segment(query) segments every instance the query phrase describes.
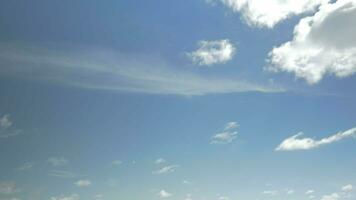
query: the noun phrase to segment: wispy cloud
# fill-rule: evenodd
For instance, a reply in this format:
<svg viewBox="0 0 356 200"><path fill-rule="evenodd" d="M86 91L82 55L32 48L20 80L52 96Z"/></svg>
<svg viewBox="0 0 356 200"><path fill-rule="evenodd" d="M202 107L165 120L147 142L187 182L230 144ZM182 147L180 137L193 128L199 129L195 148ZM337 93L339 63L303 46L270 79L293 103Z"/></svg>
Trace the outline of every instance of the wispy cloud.
<svg viewBox="0 0 356 200"><path fill-rule="evenodd" d="M57 177L60 178L74 178L78 177L78 175L74 173L69 171L59 170L52 170L47 173L51 176Z"/></svg>
<svg viewBox="0 0 356 200"><path fill-rule="evenodd" d="M26 171L32 169L35 164L34 162L27 162L25 163L19 167L18 166L17 170L22 171Z"/></svg>
<svg viewBox="0 0 356 200"><path fill-rule="evenodd" d="M69 160L63 157L50 157L48 160L48 162L52 165L56 167L61 166L68 164L69 161L67 161Z"/></svg>
<svg viewBox="0 0 356 200"><path fill-rule="evenodd" d="M235 53L236 49L232 43L227 39L221 39L223 40L219 40L209 41L203 40L198 43L199 47L198 49L190 53L188 53L188 55L192 60L195 63L199 65L205 65L209 66L215 64L224 63L232 59L232 58Z"/></svg>
<svg viewBox="0 0 356 200"><path fill-rule="evenodd" d="M13 194L19 192L19 190L14 182L0 182L0 194L4 194L6 195Z"/></svg>
<svg viewBox="0 0 356 200"><path fill-rule="evenodd" d="M17 135L21 132L21 130L16 128L13 126L13 122L10 118L10 115L6 114L2 116L0 116L0 138L6 138Z"/></svg>
<svg viewBox="0 0 356 200"><path fill-rule="evenodd" d="M116 160L112 161L111 165L114 166L118 166L122 165L123 162L120 160Z"/></svg>
<svg viewBox="0 0 356 200"><path fill-rule="evenodd" d="M161 168L156 171L153 172L153 174L165 174L173 172L180 166L178 165L167 165L169 166L165 166Z"/></svg>
<svg viewBox="0 0 356 200"><path fill-rule="evenodd" d="M64 195L56 197L51 197L51 199L49 200L79 200L79 195L77 194L71 194L73 195L66 196Z"/></svg>
<svg viewBox="0 0 356 200"><path fill-rule="evenodd" d="M170 65L162 59L146 55L125 55L113 51L96 49L87 50L53 50L42 48L20 47L15 47L7 45L3 45L0 49L0 62L5 66L0 69L1 74L23 78L28 78L45 81L49 81L89 89L94 89L156 94L169 94L190 96L194 95L217 94L255 91L256 92L281 92L283 89L265 84L259 84L233 78L211 76L198 74L184 68Z"/></svg>
<svg viewBox="0 0 356 200"><path fill-rule="evenodd" d="M228 122L225 126L223 130L225 131L216 134L211 137L211 144L225 144L230 143L237 138L237 133L236 129L238 126L237 122Z"/></svg>
<svg viewBox="0 0 356 200"><path fill-rule="evenodd" d="M334 135L319 140L315 140L311 138L302 138L300 137L304 134L303 133L299 133L291 137L284 140L276 149L276 151L284 151L303 150L307 150L316 148L320 146L336 142L346 138L352 137L356 137L356 128L352 128L343 132L340 132Z"/></svg>

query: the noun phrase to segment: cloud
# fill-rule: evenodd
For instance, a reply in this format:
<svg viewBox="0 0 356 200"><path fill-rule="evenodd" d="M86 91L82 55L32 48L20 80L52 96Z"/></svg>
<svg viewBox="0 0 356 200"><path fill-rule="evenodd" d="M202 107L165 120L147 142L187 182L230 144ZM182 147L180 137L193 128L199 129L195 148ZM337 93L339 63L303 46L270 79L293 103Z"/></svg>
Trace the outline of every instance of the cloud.
<svg viewBox="0 0 356 200"><path fill-rule="evenodd" d="M266 195L275 196L279 194L279 191L275 190L268 190L261 192Z"/></svg>
<svg viewBox="0 0 356 200"><path fill-rule="evenodd" d="M328 2L328 0L271 0L267 1L255 0L208 0L208 2L213 2L219 1L223 3L227 7L231 9L232 11L241 13L241 17L247 24L251 26L272 28L278 23L293 16L313 11L319 6L323 3Z"/></svg>
<svg viewBox="0 0 356 200"><path fill-rule="evenodd" d="M19 192L19 190L14 182L0 182L0 194L4 194L6 195L13 194Z"/></svg>
<svg viewBox="0 0 356 200"><path fill-rule="evenodd" d="M191 194L187 194L185 200L192 200L192 195Z"/></svg>
<svg viewBox="0 0 356 200"><path fill-rule="evenodd" d="M310 195L314 193L314 190L309 190L305 192L306 195Z"/></svg>
<svg viewBox="0 0 356 200"><path fill-rule="evenodd" d="M230 198L226 196L221 196L217 199L220 200L230 200Z"/></svg>
<svg viewBox="0 0 356 200"><path fill-rule="evenodd" d="M75 185L79 187L87 187L91 185L93 183L89 180L77 180L79 181L75 182Z"/></svg>
<svg viewBox="0 0 356 200"><path fill-rule="evenodd" d="M34 80L45 81L88 89L117 91L138 93L161 94L182 95L187 96L213 94L221 94L243 92L281 92L285 90L274 86L269 86L252 83L235 78L219 77L212 75L205 75L194 73L188 69L171 65L162 59L155 56L144 55L122 54L114 51L97 49L62 49L52 50L49 48L37 48L25 46L0 45L0 63L2 63L0 70L0 74L3 75Z"/></svg>
<svg viewBox="0 0 356 200"><path fill-rule="evenodd" d="M350 129L343 132L340 132L334 135L319 140L315 140L311 138L302 138L300 137L304 134L303 133L299 133L291 137L284 140L276 149L276 151L284 151L303 150L307 150L316 148L320 146L336 142L343 139L356 136L356 127L351 129Z"/></svg>
<svg viewBox="0 0 356 200"><path fill-rule="evenodd" d="M293 40L287 42L277 47L273 48L269 55L269 65L266 69L276 72L286 72L293 73L297 78L301 78L305 80L310 84L315 84L322 80L325 75L332 75L341 78L353 75L356 71L356 41L354 36L356 35L356 2L353 0L338 0L333 3L323 4L315 15L301 19L299 23L294 30L294 36Z"/></svg>
<svg viewBox="0 0 356 200"><path fill-rule="evenodd" d="M68 164L69 161L65 158L63 157L50 157L48 160L48 162L52 165L56 167L61 166Z"/></svg>
<svg viewBox="0 0 356 200"><path fill-rule="evenodd" d="M209 66L214 64L225 63L230 60L232 59L232 58L235 53L236 49L233 44L232 45L228 39L222 39L224 40L219 40L209 41L203 40L198 43L199 47L197 50L190 53L188 53L188 55L192 60L195 63L199 65L205 65Z"/></svg>
<svg viewBox="0 0 356 200"><path fill-rule="evenodd" d="M118 166L122 165L123 162L119 160L114 160L114 162L113 160L111 164L114 166Z"/></svg>
<svg viewBox="0 0 356 200"><path fill-rule="evenodd" d="M343 186L342 189L343 192L351 192L353 190L353 186L350 184Z"/></svg>
<svg viewBox="0 0 356 200"><path fill-rule="evenodd" d="M63 195L59 197L51 197L51 199L49 200L79 200L79 195L77 194L73 194L69 196L63 196Z"/></svg>
<svg viewBox="0 0 356 200"><path fill-rule="evenodd" d="M27 162L25 163L21 166L17 168L17 170L22 171L26 171L32 169L35 164L34 162Z"/></svg>
<svg viewBox="0 0 356 200"><path fill-rule="evenodd" d="M158 194L159 197L162 198L168 198L172 196L172 194L164 190L161 190Z"/></svg>
<svg viewBox="0 0 356 200"><path fill-rule="evenodd" d="M162 158L159 158L155 160L155 164L161 164L166 162L166 160Z"/></svg>
<svg viewBox="0 0 356 200"><path fill-rule="evenodd" d="M11 119L10 120L10 115L6 114L2 116L0 116L0 138L6 138L17 135L22 131L19 129L17 129L13 127L13 123Z"/></svg>
<svg viewBox="0 0 356 200"><path fill-rule="evenodd" d="M178 165L167 165L169 166L165 166L156 171L153 172L153 174L165 174L170 173L176 171L174 170L180 166Z"/></svg>
<svg viewBox="0 0 356 200"><path fill-rule="evenodd" d="M67 171L59 170L51 170L50 172L49 170L49 175L52 176L60 178L74 178L78 176L77 174Z"/></svg>
<svg viewBox="0 0 356 200"><path fill-rule="evenodd" d="M230 143L237 138L237 131L234 130L238 127L238 126L237 122L229 122L225 125L224 130L225 131L216 134L211 137L211 144L225 144Z"/></svg>
<svg viewBox="0 0 356 200"><path fill-rule="evenodd" d="M333 193L329 195L325 195L320 199L323 200L336 200L340 199L340 195L337 193Z"/></svg>

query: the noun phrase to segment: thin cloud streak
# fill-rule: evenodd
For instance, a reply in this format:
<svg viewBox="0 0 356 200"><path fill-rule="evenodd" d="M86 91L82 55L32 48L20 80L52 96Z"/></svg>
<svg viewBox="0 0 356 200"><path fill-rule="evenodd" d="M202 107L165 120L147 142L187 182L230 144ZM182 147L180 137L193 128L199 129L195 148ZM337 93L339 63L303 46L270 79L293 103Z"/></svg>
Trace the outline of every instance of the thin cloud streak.
<svg viewBox="0 0 356 200"><path fill-rule="evenodd" d="M112 51L96 49L86 50L56 51L43 48L21 47L16 47L3 45L0 49L0 61L3 66L0 70L2 74L17 76L21 76L21 78L50 81L88 89L109 90L141 93L182 95L189 96L196 95L217 94L247 92L262 92L266 93L275 92L281 92L285 90L274 86L266 86L235 79L229 79L225 77L216 77L199 75L178 67L168 67L169 65L160 59L139 55L125 55Z"/></svg>

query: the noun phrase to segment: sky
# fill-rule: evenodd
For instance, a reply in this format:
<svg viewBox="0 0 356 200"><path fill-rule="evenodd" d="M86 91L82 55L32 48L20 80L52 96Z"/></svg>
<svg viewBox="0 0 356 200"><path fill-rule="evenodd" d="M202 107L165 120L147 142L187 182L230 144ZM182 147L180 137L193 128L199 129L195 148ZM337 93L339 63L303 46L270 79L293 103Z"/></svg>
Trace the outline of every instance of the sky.
<svg viewBox="0 0 356 200"><path fill-rule="evenodd" d="M0 8L0 200L252 200L356 200L356 78L356 0L182 0L178 1L166 0L139 1L135 0L63 0L59 1L37 0L1 0Z"/></svg>

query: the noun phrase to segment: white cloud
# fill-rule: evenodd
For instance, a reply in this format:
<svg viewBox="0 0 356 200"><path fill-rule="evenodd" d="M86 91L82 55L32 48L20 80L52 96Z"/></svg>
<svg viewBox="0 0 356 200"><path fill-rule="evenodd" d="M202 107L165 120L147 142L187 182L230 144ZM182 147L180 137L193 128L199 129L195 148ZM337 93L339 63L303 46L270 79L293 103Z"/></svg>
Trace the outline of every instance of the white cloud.
<svg viewBox="0 0 356 200"><path fill-rule="evenodd" d="M225 126L224 130L226 131L229 130L237 128L239 126L237 122L228 122Z"/></svg>
<svg viewBox="0 0 356 200"><path fill-rule="evenodd" d="M75 185L79 187L87 187L91 185L93 183L89 180L77 180L79 181L75 182Z"/></svg>
<svg viewBox="0 0 356 200"><path fill-rule="evenodd" d="M159 197L162 198L168 198L172 196L172 194L164 190L161 190L158 194Z"/></svg>
<svg viewBox="0 0 356 200"><path fill-rule="evenodd" d="M155 164L161 164L166 162L166 160L162 158L159 158L155 160Z"/></svg>
<svg viewBox="0 0 356 200"><path fill-rule="evenodd" d="M19 129L17 129L13 127L13 123L11 119L10 120L10 115L6 114L2 116L0 116L0 138L6 138L17 135L22 131Z"/></svg>
<svg viewBox="0 0 356 200"><path fill-rule="evenodd" d="M18 170L22 171L26 171L32 169L35 164L34 162L27 162L25 163L21 166L17 168Z"/></svg>
<svg viewBox="0 0 356 200"><path fill-rule="evenodd" d="M67 161L69 160L63 157L50 157L48 160L48 162L52 165L56 167L61 166L68 164L69 161Z"/></svg>
<svg viewBox="0 0 356 200"><path fill-rule="evenodd" d="M306 195L310 195L314 193L314 190L309 190L305 192Z"/></svg>
<svg viewBox="0 0 356 200"><path fill-rule="evenodd" d="M268 190L261 192L266 195L275 196L279 194L280 193L276 190Z"/></svg>
<svg viewBox="0 0 356 200"><path fill-rule="evenodd" d="M156 171L153 172L153 174L163 174L170 173L176 171L174 170L180 166L178 165L168 165L170 166L165 166Z"/></svg>
<svg viewBox="0 0 356 200"><path fill-rule="evenodd" d="M191 58L193 62L199 65L205 65L209 66L210 65L222 63L226 63L227 61L231 60L235 53L236 49L233 44L232 45L228 39L222 39L224 40L207 41L205 40L199 41L199 48L195 51L187 54Z"/></svg>
<svg viewBox="0 0 356 200"><path fill-rule="evenodd" d="M220 77L213 75L203 75L196 73L191 70L169 64L161 58L147 55L125 55L114 51L97 49L75 50L58 49L54 50L43 48L34 48L26 46L15 46L5 45L0 45L0 62L4 64L0 69L0 73L6 75L21 78L29 78L37 80L54 82L87 89L107 90L139 93L183 95L188 96L196 95L217 94L231 93L252 91L259 92L280 92L285 90L276 86L252 83L234 78Z"/></svg>
<svg viewBox="0 0 356 200"><path fill-rule="evenodd" d="M230 200L230 198L226 196L222 196L217 199L219 200Z"/></svg>
<svg viewBox="0 0 356 200"><path fill-rule="evenodd" d="M79 200L79 195L77 194L73 194L69 196L52 197L51 196L51 200Z"/></svg>
<svg viewBox="0 0 356 200"><path fill-rule="evenodd" d="M216 134L211 137L211 144L225 144L230 143L237 138L237 131L234 130L238 127L238 126L237 122L229 122L225 125L224 130L225 131Z"/></svg>
<svg viewBox="0 0 356 200"><path fill-rule="evenodd" d="M334 193L329 195L325 195L320 199L323 200L336 200L340 199L340 195L338 193Z"/></svg>
<svg viewBox="0 0 356 200"><path fill-rule="evenodd" d="M315 15L301 19L298 25L295 27L293 40L287 42L278 47L275 47L269 54L269 59L270 65L266 69L277 72L285 72L294 73L296 77L304 79L310 84L316 84L326 75L334 75L339 78L350 76L356 72L356 44L355 40L356 30L356 0L338 0L333 3L323 4Z"/></svg>
<svg viewBox="0 0 356 200"><path fill-rule="evenodd" d="M324 2L328 2L328 0L272 0L265 1L259 0L208 0L208 2L220 1L235 12L240 12L243 20L250 26L265 27L272 28L278 23L290 17L304 13L313 11Z"/></svg>
<svg viewBox="0 0 356 200"><path fill-rule="evenodd" d="M13 194L19 191L19 190L14 182L0 182L0 194L6 194L4 195Z"/></svg>
<svg viewBox="0 0 356 200"><path fill-rule="evenodd" d="M353 190L353 186L350 184L343 186L342 189L343 192L351 192Z"/></svg>
<svg viewBox="0 0 356 200"><path fill-rule="evenodd" d="M334 135L319 140L315 140L311 138L300 138L303 134L304 133L299 133L291 137L284 140L276 149L276 151L282 151L303 150L307 150L319 147L320 146L336 142L343 139L356 136L356 127L351 129L350 129L343 132L340 132Z"/></svg>

